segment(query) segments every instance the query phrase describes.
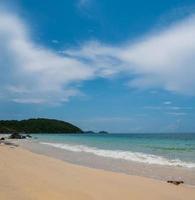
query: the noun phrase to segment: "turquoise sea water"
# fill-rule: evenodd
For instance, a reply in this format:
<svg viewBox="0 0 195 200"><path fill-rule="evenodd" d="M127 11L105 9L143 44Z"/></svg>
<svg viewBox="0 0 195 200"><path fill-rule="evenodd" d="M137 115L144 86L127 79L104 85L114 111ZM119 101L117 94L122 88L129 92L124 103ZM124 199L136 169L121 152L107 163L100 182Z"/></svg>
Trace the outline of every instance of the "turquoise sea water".
<svg viewBox="0 0 195 200"><path fill-rule="evenodd" d="M184 134L178 133L180 134L45 134L37 135L40 142L45 145L49 145L58 148L63 149L67 151L87 153L98 156L107 157L115 159L122 159L137 162L143 163L163 165L172 166L178 166L186 168L195 168L195 134L183 133Z"/></svg>

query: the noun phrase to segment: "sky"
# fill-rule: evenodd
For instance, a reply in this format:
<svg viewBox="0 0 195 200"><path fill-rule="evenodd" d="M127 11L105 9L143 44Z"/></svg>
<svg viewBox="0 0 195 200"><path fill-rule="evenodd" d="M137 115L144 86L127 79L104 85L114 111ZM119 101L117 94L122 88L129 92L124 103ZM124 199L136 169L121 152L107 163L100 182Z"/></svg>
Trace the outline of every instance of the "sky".
<svg viewBox="0 0 195 200"><path fill-rule="evenodd" d="M54 118L71 122L85 130L99 131L103 130L118 133L138 133L195 132L195 18L195 0L189 0L150 0L146 1L142 0L133 1L125 0L49 0L45 1L35 0L1 0L0 7L0 119L22 119L43 117L48 118Z"/></svg>

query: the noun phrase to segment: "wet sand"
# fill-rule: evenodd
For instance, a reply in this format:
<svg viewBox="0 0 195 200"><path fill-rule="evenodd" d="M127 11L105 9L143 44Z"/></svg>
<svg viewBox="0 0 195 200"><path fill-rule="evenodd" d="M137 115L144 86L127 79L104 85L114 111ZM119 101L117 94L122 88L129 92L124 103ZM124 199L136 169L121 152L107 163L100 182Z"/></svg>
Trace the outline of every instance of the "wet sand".
<svg viewBox="0 0 195 200"><path fill-rule="evenodd" d="M183 180L187 184L191 185L195 185L195 168L188 168L190 169L179 167L172 167L168 166L156 165L146 164L128 161L124 160L107 158L90 154L91 153L76 152L66 151L66 150L53 147L46 145L40 144L35 140L18 140L17 143L22 147L31 151L35 153L41 154L55 158L77 165L86 166L91 168L102 169L109 171L118 172L127 174L147 177L164 181L171 180Z"/></svg>
<svg viewBox="0 0 195 200"><path fill-rule="evenodd" d="M63 161L42 155L33 153L20 147L16 147L7 145L0 144L0 151L1 160L0 165L0 200L41 200L45 199L49 200L64 199L86 200L91 199L105 200L112 199L112 200L119 199L136 199L165 200L183 199L194 200L195 194L195 188L184 185L177 186L160 181L142 177L126 175L124 174L89 168L67 163Z"/></svg>

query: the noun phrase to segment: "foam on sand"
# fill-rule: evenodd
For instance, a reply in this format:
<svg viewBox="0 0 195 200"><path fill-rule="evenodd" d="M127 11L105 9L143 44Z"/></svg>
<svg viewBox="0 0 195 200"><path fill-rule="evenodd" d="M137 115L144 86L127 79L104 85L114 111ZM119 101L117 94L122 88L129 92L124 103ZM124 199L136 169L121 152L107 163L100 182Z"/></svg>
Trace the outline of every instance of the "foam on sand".
<svg viewBox="0 0 195 200"><path fill-rule="evenodd" d="M41 142L41 144L48 145L57 148L63 149L68 151L77 152L83 152L93 154L99 156L116 159L120 159L137 162L149 164L163 165L168 166L174 166L188 168L195 168L195 163L185 162L178 159L168 159L161 156L137 152L128 151L114 150L110 150L100 149L83 145L71 145L69 144L57 143Z"/></svg>

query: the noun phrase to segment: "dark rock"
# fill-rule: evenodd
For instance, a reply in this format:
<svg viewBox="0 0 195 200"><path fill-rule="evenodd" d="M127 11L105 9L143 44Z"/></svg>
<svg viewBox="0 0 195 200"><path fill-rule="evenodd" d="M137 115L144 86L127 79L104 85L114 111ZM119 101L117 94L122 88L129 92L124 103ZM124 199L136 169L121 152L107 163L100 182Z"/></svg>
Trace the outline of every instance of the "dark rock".
<svg viewBox="0 0 195 200"><path fill-rule="evenodd" d="M91 131L86 131L83 133L88 134L95 134L95 132Z"/></svg>
<svg viewBox="0 0 195 200"><path fill-rule="evenodd" d="M27 133L26 138L32 138L32 136L28 134Z"/></svg>
<svg viewBox="0 0 195 200"><path fill-rule="evenodd" d="M3 137L1 138L0 139L1 140L5 140L5 138Z"/></svg>
<svg viewBox="0 0 195 200"><path fill-rule="evenodd" d="M104 131L100 131L97 133L102 134L108 134L108 132Z"/></svg>
<svg viewBox="0 0 195 200"><path fill-rule="evenodd" d="M25 136L24 136L18 133L14 133L10 135L9 139L25 139L27 137Z"/></svg>
<svg viewBox="0 0 195 200"><path fill-rule="evenodd" d="M184 183L184 181L178 181L168 180L167 183L171 183L175 185L179 185Z"/></svg>

